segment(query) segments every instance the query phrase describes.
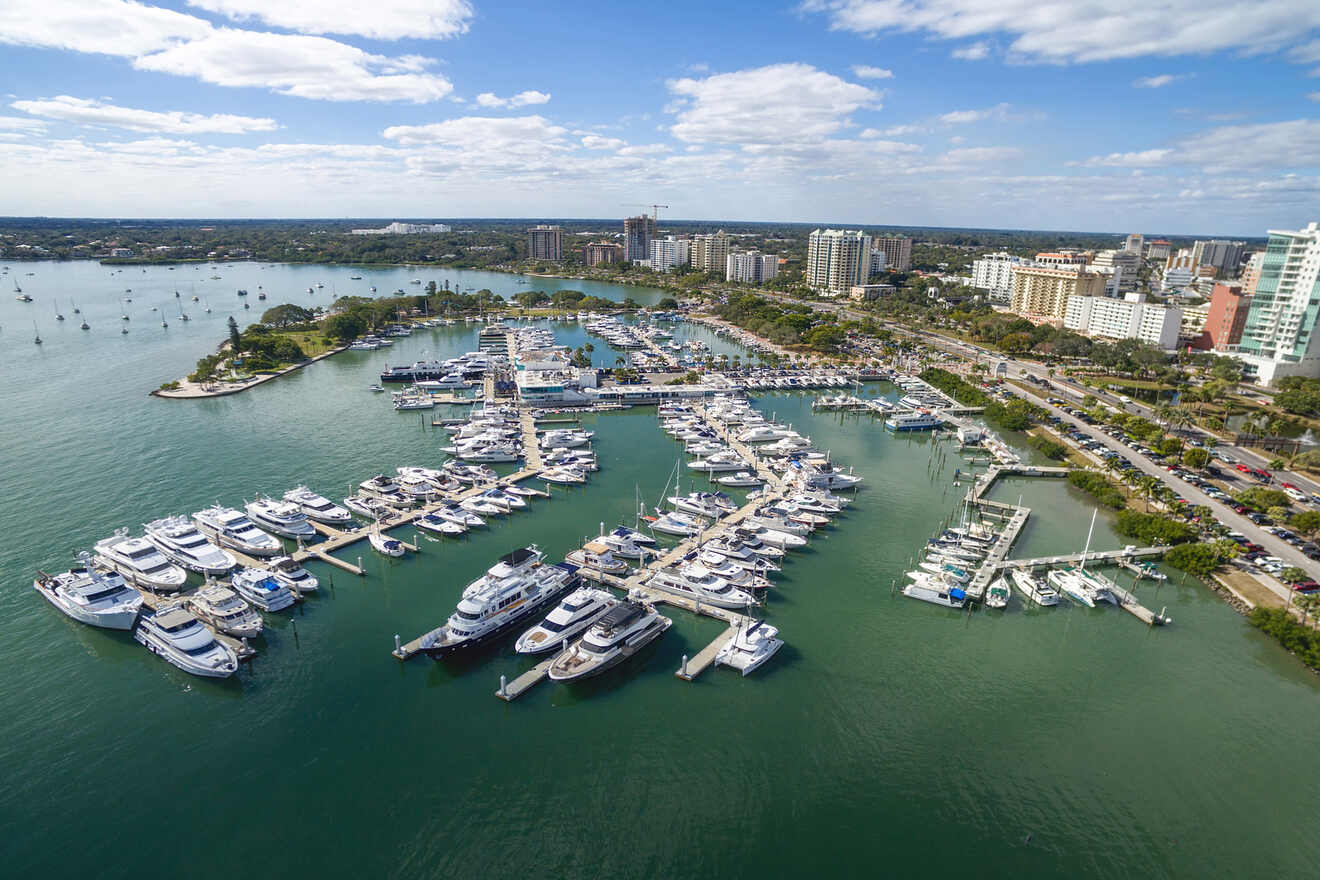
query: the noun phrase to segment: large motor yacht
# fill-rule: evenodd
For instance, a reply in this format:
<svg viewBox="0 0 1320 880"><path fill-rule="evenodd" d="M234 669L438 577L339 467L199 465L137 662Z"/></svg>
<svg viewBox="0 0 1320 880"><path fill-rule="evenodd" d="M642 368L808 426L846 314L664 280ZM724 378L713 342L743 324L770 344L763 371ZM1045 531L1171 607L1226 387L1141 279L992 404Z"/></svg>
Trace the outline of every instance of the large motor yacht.
<svg viewBox="0 0 1320 880"><path fill-rule="evenodd" d="M291 590L277 579L271 571L263 568L241 568L232 575L231 582L235 591L243 598L261 610L269 612L281 611L293 605L296 600Z"/></svg>
<svg viewBox="0 0 1320 880"><path fill-rule="evenodd" d="M630 598L619 603L588 629L584 636L556 658L549 669L549 676L552 680L569 681L597 675L633 656L667 630L673 621L661 615L650 604Z"/></svg>
<svg viewBox="0 0 1320 880"><path fill-rule="evenodd" d="M144 525L146 536L167 558L186 569L205 575L224 575L238 563L233 555L217 546L204 536L188 518L177 515L159 519Z"/></svg>
<svg viewBox="0 0 1320 880"><path fill-rule="evenodd" d="M294 539L308 539L316 536L317 532L299 506L293 503L266 498L260 498L245 505L246 512L257 524L279 535Z"/></svg>
<svg viewBox="0 0 1320 880"><path fill-rule="evenodd" d="M576 637L617 604L617 600L608 591L584 587L576 590L563 599L541 623L523 633L516 642L515 649L518 653L532 654L546 652L561 647L565 641Z"/></svg>
<svg viewBox="0 0 1320 880"><path fill-rule="evenodd" d="M248 555L262 557L275 555L283 552L283 547L278 539L260 529L242 512L232 508L216 505L194 513L193 518L201 531L222 547L227 547Z"/></svg>
<svg viewBox="0 0 1320 880"><path fill-rule="evenodd" d="M190 612L178 607L172 607L158 612L143 608L133 638L151 651L185 672L200 676L224 678L231 676L237 670L237 657L231 649L222 643Z"/></svg>
<svg viewBox="0 0 1320 880"><path fill-rule="evenodd" d="M89 554L83 553L80 557L80 564L63 573L52 575L41 573L33 583L34 589L70 618L94 626L111 629L128 630L132 628L143 600L141 594L127 585L121 574L100 572L91 567Z"/></svg>
<svg viewBox="0 0 1320 880"><path fill-rule="evenodd" d="M690 565L680 571L662 570L653 575L647 583L648 588L660 590L680 597L724 608L745 608L755 603L755 598L751 593L735 587L723 578L714 575L699 565Z"/></svg>
<svg viewBox="0 0 1320 880"><path fill-rule="evenodd" d="M310 519L326 524L338 526L350 524L353 520L349 511L304 486L299 486L283 494L284 501L295 504Z"/></svg>
<svg viewBox="0 0 1320 880"><path fill-rule="evenodd" d="M94 546L96 564L118 572L129 583L137 587L159 592L172 592L180 590L186 582L187 574L183 568L170 562L155 545L143 538L138 537L130 538L125 530L119 530L113 537L97 542Z"/></svg>
<svg viewBox="0 0 1320 880"><path fill-rule="evenodd" d="M641 559L646 555L656 552L650 549L656 544L656 539L652 536L630 528L618 526L607 534L602 534L597 540L607 546L615 556L633 559Z"/></svg>
<svg viewBox="0 0 1320 880"><path fill-rule="evenodd" d="M263 625L262 617L229 587L212 583L200 589L186 600L189 610L203 622L219 632L238 638L251 638L260 635Z"/></svg>
<svg viewBox="0 0 1320 880"><path fill-rule="evenodd" d="M616 557L610 547L601 541L597 540L589 542L579 549L569 552L566 556L566 561L576 566L598 572L613 574L622 574L628 571L627 563L622 559Z"/></svg>
<svg viewBox="0 0 1320 880"><path fill-rule="evenodd" d="M495 566L465 588L455 611L444 625L426 634L421 640L422 651L436 660L459 651L469 650L502 634L554 600L578 581L576 569L568 564L544 564L542 553L534 544L501 557Z"/></svg>

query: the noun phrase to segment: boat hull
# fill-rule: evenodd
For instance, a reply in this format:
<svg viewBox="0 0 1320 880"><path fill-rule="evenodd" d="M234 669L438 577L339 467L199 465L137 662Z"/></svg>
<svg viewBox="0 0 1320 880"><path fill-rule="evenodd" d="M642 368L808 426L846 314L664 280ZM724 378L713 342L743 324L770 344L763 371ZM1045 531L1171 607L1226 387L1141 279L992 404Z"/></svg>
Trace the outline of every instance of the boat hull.
<svg viewBox="0 0 1320 880"><path fill-rule="evenodd" d="M479 636L420 649L430 658L437 661L474 652L506 635L540 609L557 600L569 589L577 586L579 578L575 575L569 577L557 588L532 605L526 606L526 611Z"/></svg>
<svg viewBox="0 0 1320 880"><path fill-rule="evenodd" d="M101 613L89 611L74 604L66 603L51 590L43 588L35 581L32 586L54 606L71 619L94 627L126 631L132 629L138 617L138 608L134 607Z"/></svg>
<svg viewBox="0 0 1320 880"><path fill-rule="evenodd" d="M579 681L598 676L634 656L654 641L672 625L672 619L661 617L662 624L645 632L639 640L625 644L614 654L598 663L587 667L580 672L570 673L559 672L553 664L548 674L552 680L566 682Z"/></svg>

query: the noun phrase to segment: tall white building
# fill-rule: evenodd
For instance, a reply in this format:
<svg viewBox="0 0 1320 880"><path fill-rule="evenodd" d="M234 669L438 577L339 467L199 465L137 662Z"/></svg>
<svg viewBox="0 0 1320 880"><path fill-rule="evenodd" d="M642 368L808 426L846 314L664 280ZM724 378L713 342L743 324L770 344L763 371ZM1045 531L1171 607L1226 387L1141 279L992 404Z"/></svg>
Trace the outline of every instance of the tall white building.
<svg viewBox="0 0 1320 880"><path fill-rule="evenodd" d="M1068 298L1063 324L1065 328L1089 336L1116 339L1133 338L1166 350L1172 350L1177 347L1183 312L1178 308L1171 308L1146 302L1141 294L1129 294L1123 299L1075 295Z"/></svg>
<svg viewBox="0 0 1320 880"><path fill-rule="evenodd" d="M1139 256L1143 253L1144 239L1143 235L1134 233L1127 236L1125 242L1124 249L1126 252L1135 254Z"/></svg>
<svg viewBox="0 0 1320 880"><path fill-rule="evenodd" d="M1019 265L1031 265L1029 261L1007 252L986 254L972 263L972 286L987 291L989 301L1007 303L1010 299L1013 283L1013 272Z"/></svg>
<svg viewBox="0 0 1320 880"><path fill-rule="evenodd" d="M1166 293L1189 287L1196 276L1195 266L1183 265L1173 265L1165 268L1162 278L1162 291Z"/></svg>
<svg viewBox="0 0 1320 880"><path fill-rule="evenodd" d="M869 276L874 277L882 274L886 271L887 263L886 253L882 250L873 248L870 253Z"/></svg>
<svg viewBox="0 0 1320 880"><path fill-rule="evenodd" d="M690 259L690 240L669 236L663 239L654 239L650 241L650 268L655 271L669 271L677 265L686 265Z"/></svg>
<svg viewBox="0 0 1320 880"><path fill-rule="evenodd" d="M871 243L871 237L860 230L817 229L810 234L805 280L812 289L838 295L848 293L853 286L864 284L869 275Z"/></svg>
<svg viewBox="0 0 1320 880"><path fill-rule="evenodd" d="M725 231L721 230L712 234L700 234L692 236L691 261L694 269L698 271L723 273L726 269L727 259L729 252L729 239Z"/></svg>
<svg viewBox="0 0 1320 880"><path fill-rule="evenodd" d="M1117 292L1125 293L1136 289L1138 271L1141 260L1140 253L1123 250L1105 250L1097 253L1091 262L1091 271L1114 269L1112 275Z"/></svg>
<svg viewBox="0 0 1320 880"><path fill-rule="evenodd" d="M776 278L778 267L778 256L774 254L762 254L757 251L731 252L726 259L726 281L758 283Z"/></svg>
<svg viewBox="0 0 1320 880"><path fill-rule="evenodd" d="M451 231L451 226L444 224L417 224L398 222L393 222L382 228L376 229L352 229L351 233L357 235L416 234L430 234L447 233Z"/></svg>
<svg viewBox="0 0 1320 880"><path fill-rule="evenodd" d="M1249 375L1255 375L1262 383L1271 384L1278 378L1295 375L1320 378L1320 224L1313 222L1300 231L1271 230L1238 351Z"/></svg>

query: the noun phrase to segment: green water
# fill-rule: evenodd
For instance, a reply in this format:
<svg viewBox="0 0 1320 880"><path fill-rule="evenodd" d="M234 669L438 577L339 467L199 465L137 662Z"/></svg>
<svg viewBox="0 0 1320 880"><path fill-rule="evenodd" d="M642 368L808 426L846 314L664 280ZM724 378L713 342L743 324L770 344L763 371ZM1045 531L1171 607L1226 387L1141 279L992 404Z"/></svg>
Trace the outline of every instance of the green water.
<svg viewBox="0 0 1320 880"><path fill-rule="evenodd" d="M692 684L674 678L682 654L696 654L719 627L676 610L671 632L637 661L579 689L544 683L509 705L492 696L499 679L527 668L506 644L459 666L391 658L393 634L411 638L445 619L464 584L508 550L532 540L561 555L604 522L631 521L635 486L653 504L679 451L648 409L590 417L602 468L589 482L460 541L424 541L420 557L389 563L363 548L368 578L316 567L326 587L290 617L273 617L253 668L224 683L193 679L149 655L124 635L92 630L64 619L30 590L33 569L57 567L116 527L306 483L337 498L361 478L408 463L436 464L441 437L365 390L382 364L473 348L467 327L419 333L384 352L344 354L240 396L188 403L147 398L145 390L184 371L223 331L223 315L156 333L134 314L130 335L117 334L117 288L170 283L163 268L130 285L93 264L27 267L36 304L0 298L1 425L0 566L0 779L1 852L6 876L517 876L582 877L967 875L972 876L1249 876L1310 874L1320 849L1308 828L1313 790L1304 747L1317 720L1315 680L1199 584L1140 586L1139 595L1177 621L1169 630L1150 630L1113 608L957 613L890 595L918 544L954 511L956 453L919 437L891 437L867 417L810 413L809 397L770 396L756 404L807 431L868 477L855 505L787 564L765 612L789 644L751 679L713 668ZM1084 541L1093 508L1060 481L1022 480L1002 483L993 496L1034 508L1017 553L1038 555L1075 549ZM85 301L94 331L52 326L38 281ZM1092 546L1119 546L1102 513ZM32 346L28 313L38 315L47 345ZM300 266L304 277L328 279L338 270Z"/></svg>

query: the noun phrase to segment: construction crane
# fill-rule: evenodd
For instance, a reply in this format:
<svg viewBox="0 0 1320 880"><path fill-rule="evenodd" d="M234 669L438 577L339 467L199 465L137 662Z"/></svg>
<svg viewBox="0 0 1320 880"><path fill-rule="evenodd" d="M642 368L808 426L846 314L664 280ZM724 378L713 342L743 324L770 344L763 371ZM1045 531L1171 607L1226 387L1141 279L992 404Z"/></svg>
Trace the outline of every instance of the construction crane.
<svg viewBox="0 0 1320 880"><path fill-rule="evenodd" d="M658 232L658 208L664 208L668 209L670 206L662 204L643 204L631 203L627 206L633 207L637 206L644 207L650 207L654 210L652 216L653 222Z"/></svg>

